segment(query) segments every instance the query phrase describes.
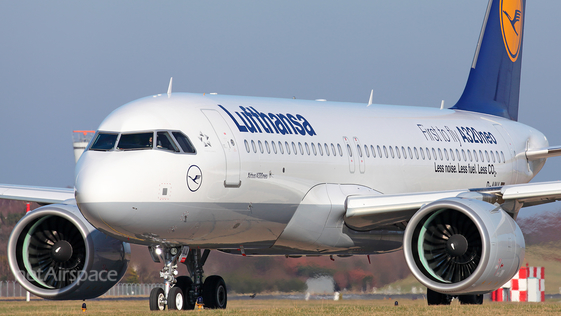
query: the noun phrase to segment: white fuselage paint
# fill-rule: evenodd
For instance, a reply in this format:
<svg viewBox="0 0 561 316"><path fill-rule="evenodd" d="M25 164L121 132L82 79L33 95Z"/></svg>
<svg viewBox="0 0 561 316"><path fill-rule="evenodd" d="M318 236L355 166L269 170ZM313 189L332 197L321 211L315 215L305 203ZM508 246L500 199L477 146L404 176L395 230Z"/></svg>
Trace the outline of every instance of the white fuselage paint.
<svg viewBox="0 0 561 316"><path fill-rule="evenodd" d="M76 168L77 201L83 214L94 226L112 236L126 241L144 244L170 243L221 249L266 249L263 253L282 254L320 252L355 253L373 253L392 249L372 243L370 247L351 242L335 244L327 241L324 246L312 245L331 219L340 241L348 237L342 222L344 197L353 194L395 194L485 187L528 182L542 168L545 159L528 164L525 155L527 149L548 147L547 139L538 131L525 125L499 117L471 112L415 107L359 104L331 102L178 93L176 94L150 97L131 102L115 110L100 124L99 131L122 133L161 130L181 131L189 137L196 149L196 154L174 153L160 150L114 151L102 152L89 150L84 153ZM317 200L325 205L309 212L317 215L319 223L309 218L310 232L318 225L318 235L296 241L281 237L292 218L305 218L305 214L295 214L310 190L321 187ZM240 107L254 109L274 121L282 115L290 114L300 127L285 123L269 130L254 116L253 121L261 130L251 133L249 120ZM189 186L188 170L196 165L201 171L200 183ZM288 127L293 133L283 132L283 126ZM376 233L371 233L374 239L382 237Z"/></svg>

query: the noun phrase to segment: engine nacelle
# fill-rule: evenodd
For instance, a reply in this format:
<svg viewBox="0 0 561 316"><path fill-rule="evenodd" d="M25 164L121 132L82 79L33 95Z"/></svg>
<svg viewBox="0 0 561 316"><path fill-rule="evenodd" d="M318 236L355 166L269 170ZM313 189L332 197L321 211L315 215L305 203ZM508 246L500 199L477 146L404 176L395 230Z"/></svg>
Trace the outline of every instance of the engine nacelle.
<svg viewBox="0 0 561 316"><path fill-rule="evenodd" d="M468 294L483 294L497 289L513 277L519 269L523 261L525 253L525 244L523 235L518 225L506 212L499 207L479 200L458 198L449 198L433 202L421 208L410 220L404 233L404 252L407 263L414 276L425 286L437 292L453 295Z"/></svg>
<svg viewBox="0 0 561 316"><path fill-rule="evenodd" d="M30 292L37 296L48 299L61 300L80 300L94 298L102 295L121 279L126 271L130 257L130 245L107 236L96 229L86 221L75 205L49 205L37 209L25 215L15 226L10 236L8 244L8 256L10 267L17 281Z"/></svg>

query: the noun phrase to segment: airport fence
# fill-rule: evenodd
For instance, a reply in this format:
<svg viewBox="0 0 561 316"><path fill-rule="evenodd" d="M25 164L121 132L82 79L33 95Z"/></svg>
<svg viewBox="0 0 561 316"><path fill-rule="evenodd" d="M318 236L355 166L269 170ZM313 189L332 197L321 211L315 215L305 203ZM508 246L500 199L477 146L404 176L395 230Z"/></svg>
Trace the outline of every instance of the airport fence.
<svg viewBox="0 0 561 316"><path fill-rule="evenodd" d="M0 297L6 298L7 297L25 297L26 295L27 290L21 286L18 282L14 281L0 281Z"/></svg>
<svg viewBox="0 0 561 316"><path fill-rule="evenodd" d="M165 284L159 283L119 283L114 286L107 292L100 297L125 296L150 296L150 291L154 288L159 287L163 288ZM21 286L18 282L14 281L0 281L0 298L22 297L26 297L27 293L27 290ZM32 294L29 296L34 297L34 295Z"/></svg>
<svg viewBox="0 0 561 316"><path fill-rule="evenodd" d="M164 288L164 283L118 283L101 297L116 296L149 296L152 289L158 287Z"/></svg>

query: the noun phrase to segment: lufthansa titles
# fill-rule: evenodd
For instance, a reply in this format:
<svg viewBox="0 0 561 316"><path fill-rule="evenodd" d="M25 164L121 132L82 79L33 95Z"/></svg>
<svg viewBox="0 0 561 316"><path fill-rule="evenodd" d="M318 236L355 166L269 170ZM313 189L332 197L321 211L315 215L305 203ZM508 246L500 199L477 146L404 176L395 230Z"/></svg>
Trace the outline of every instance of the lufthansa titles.
<svg viewBox="0 0 561 316"><path fill-rule="evenodd" d="M247 107L239 106L241 111L234 112L235 116L221 105L217 105L223 110L224 110L233 121L240 132L261 133L272 133L285 135L288 134L304 135L314 136L316 133L311 125L306 118L299 114L283 113L266 113L260 112L251 106Z"/></svg>

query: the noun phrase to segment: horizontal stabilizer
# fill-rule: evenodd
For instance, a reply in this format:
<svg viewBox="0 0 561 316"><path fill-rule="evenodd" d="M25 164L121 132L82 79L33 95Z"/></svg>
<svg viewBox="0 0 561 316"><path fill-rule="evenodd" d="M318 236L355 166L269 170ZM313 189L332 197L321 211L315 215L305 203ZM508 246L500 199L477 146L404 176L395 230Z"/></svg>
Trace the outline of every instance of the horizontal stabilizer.
<svg viewBox="0 0 561 316"><path fill-rule="evenodd" d="M544 149L531 150L527 150L526 153L526 157L529 161L552 157L561 156L561 146L552 146L554 147L542 148Z"/></svg>

